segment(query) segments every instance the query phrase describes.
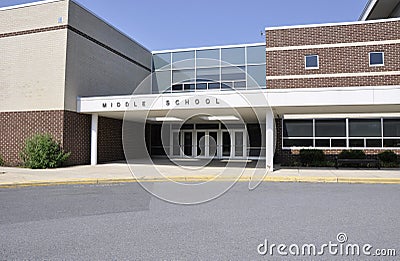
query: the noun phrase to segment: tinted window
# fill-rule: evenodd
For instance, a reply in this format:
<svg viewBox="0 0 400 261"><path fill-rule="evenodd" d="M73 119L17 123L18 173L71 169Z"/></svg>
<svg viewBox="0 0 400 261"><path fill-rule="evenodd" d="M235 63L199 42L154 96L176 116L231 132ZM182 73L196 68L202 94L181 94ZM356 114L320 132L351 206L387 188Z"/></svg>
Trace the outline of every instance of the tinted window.
<svg viewBox="0 0 400 261"><path fill-rule="evenodd" d="M247 47L247 63L251 64L254 63L266 63L266 46L255 46L253 47Z"/></svg>
<svg viewBox="0 0 400 261"><path fill-rule="evenodd" d="M173 73L172 77L173 83L177 83L187 81L194 81L195 77L194 72L194 70L175 70L177 71L173 71Z"/></svg>
<svg viewBox="0 0 400 261"><path fill-rule="evenodd" d="M400 120L398 119L384 119L384 136L387 137L400 137Z"/></svg>
<svg viewBox="0 0 400 261"><path fill-rule="evenodd" d="M318 56L319 55L307 55L306 58L306 68L317 68L319 67Z"/></svg>
<svg viewBox="0 0 400 261"><path fill-rule="evenodd" d="M313 135L313 121L311 120L284 120L283 127L284 137L312 137Z"/></svg>
<svg viewBox="0 0 400 261"><path fill-rule="evenodd" d="M316 133L316 137L345 137L346 135L346 121L344 120L316 120L315 123Z"/></svg>
<svg viewBox="0 0 400 261"><path fill-rule="evenodd" d="M311 139L288 139L283 141L283 146L286 147L312 147L313 145L313 140Z"/></svg>
<svg viewBox="0 0 400 261"><path fill-rule="evenodd" d="M358 119L350 119L349 122L349 136L352 137L380 137L381 135L381 120L379 119L374 120Z"/></svg>
<svg viewBox="0 0 400 261"><path fill-rule="evenodd" d="M241 65L245 64L245 48L243 47L239 47L241 48L232 48L222 49L221 52L221 59L223 63L221 64L224 66L226 66L230 64L237 65Z"/></svg>
<svg viewBox="0 0 400 261"><path fill-rule="evenodd" d="M172 59L173 65L171 65L175 68L193 68L195 65L194 59L195 57L195 52L193 51L186 51L184 52L180 52L172 53Z"/></svg>
<svg viewBox="0 0 400 261"><path fill-rule="evenodd" d="M372 52L368 55L370 55L370 65L383 65L384 63L384 56L383 52Z"/></svg>
<svg viewBox="0 0 400 261"><path fill-rule="evenodd" d="M152 82L153 87L153 91L157 93L158 92L162 92L166 90L171 87L171 71L161 71L159 72L155 72L153 75L153 84Z"/></svg>
<svg viewBox="0 0 400 261"><path fill-rule="evenodd" d="M264 65L261 65L257 66L249 66L247 67L248 79L247 79L249 88L250 87L256 87L260 86L261 87L266 86L266 66Z"/></svg>
<svg viewBox="0 0 400 261"><path fill-rule="evenodd" d="M305 59L306 67L307 68L318 68L319 66L319 59L318 55L308 55L308 57L307 55Z"/></svg>
<svg viewBox="0 0 400 261"><path fill-rule="evenodd" d="M246 68L242 67L225 67L223 68L222 69L221 76L221 80L225 81L230 80L234 81L239 80L246 80L246 74L244 70Z"/></svg>
<svg viewBox="0 0 400 261"><path fill-rule="evenodd" d="M210 50L201 50L197 51L196 55L197 57L197 66L200 67L210 67L219 66L220 62L220 50L218 49L214 49Z"/></svg>
<svg viewBox="0 0 400 261"><path fill-rule="evenodd" d="M204 68L200 69L201 68L197 69L197 81L219 81L220 79L220 68Z"/></svg>
<svg viewBox="0 0 400 261"><path fill-rule="evenodd" d="M163 53L161 54L157 54L153 55L153 65L156 70L159 69L170 69L171 59L171 54L169 53Z"/></svg>

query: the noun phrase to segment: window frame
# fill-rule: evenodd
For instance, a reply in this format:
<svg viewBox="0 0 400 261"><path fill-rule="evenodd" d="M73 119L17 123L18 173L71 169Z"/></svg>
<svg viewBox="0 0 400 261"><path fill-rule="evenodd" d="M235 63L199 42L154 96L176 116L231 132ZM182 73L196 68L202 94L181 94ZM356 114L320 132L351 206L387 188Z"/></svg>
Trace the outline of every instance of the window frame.
<svg viewBox="0 0 400 261"><path fill-rule="evenodd" d="M338 120L338 118L313 118L313 137L285 137L284 132L284 123L285 119L283 117L281 120L282 127L282 131L280 135L281 141L281 146L283 150L290 150L311 149L334 150L353 149L357 149L366 150L370 149L381 150L386 150L390 149L392 150L396 150L400 149L400 146L394 147L385 146L385 140L400 140L400 136L389 137L384 135L384 120L400 120L400 118L373 117L369 118L354 118L346 118L346 137L316 137L316 120ZM377 137L351 137L349 131L349 120L356 119L375 120L379 119L381 123L381 136ZM313 141L313 147L307 147L293 146L289 147L285 146L285 140L294 140L297 139L305 139ZM350 146L350 140L356 140L354 139L364 140L364 147L354 147ZM378 147L368 147L368 140L382 140L382 146ZM330 147L317 147L316 144L317 140L330 140ZM331 142L335 140L346 140L346 146L342 147L333 147Z"/></svg>
<svg viewBox="0 0 400 261"><path fill-rule="evenodd" d="M316 70L320 68L320 62L319 55L315 54L313 55L305 55L304 59L305 67L306 70ZM315 67L308 67L307 64L307 58L309 57L316 57L317 59L317 66Z"/></svg>
<svg viewBox="0 0 400 261"><path fill-rule="evenodd" d="M373 51L375 52L369 52L368 56L369 58L369 67L380 67L385 66L385 55L383 51L377 51L379 52ZM382 54L382 64L371 64L371 54Z"/></svg>

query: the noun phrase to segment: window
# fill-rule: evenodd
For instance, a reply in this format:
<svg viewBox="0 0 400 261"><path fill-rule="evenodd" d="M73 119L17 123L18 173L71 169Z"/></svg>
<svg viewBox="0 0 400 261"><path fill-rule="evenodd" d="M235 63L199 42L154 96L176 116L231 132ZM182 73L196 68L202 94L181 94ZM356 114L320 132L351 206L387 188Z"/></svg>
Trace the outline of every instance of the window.
<svg viewBox="0 0 400 261"><path fill-rule="evenodd" d="M195 56L195 52L193 51L186 51L182 52L178 52L172 53L172 64L173 68L194 68L195 66L195 59L194 61Z"/></svg>
<svg viewBox="0 0 400 261"><path fill-rule="evenodd" d="M196 56L197 56L196 61L197 67L212 67L219 66L220 64L220 50L218 49L211 49L209 50L198 50Z"/></svg>
<svg viewBox="0 0 400 261"><path fill-rule="evenodd" d="M245 49L244 47L241 47L237 48L225 48L221 50L221 54L222 66L237 65L244 65L245 63Z"/></svg>
<svg viewBox="0 0 400 261"><path fill-rule="evenodd" d="M247 63L250 64L265 64L266 62L266 48L263 44L262 46L259 46L247 47Z"/></svg>
<svg viewBox="0 0 400 261"><path fill-rule="evenodd" d="M400 148L400 118L372 118L368 119L362 118L354 118L352 119L287 119L283 120L283 129L282 133L283 143L283 147L297 147L334 148Z"/></svg>
<svg viewBox="0 0 400 261"><path fill-rule="evenodd" d="M195 77L195 71L193 70L175 70L177 71L173 71L172 78L172 82L175 83L180 83L186 81L194 81Z"/></svg>
<svg viewBox="0 0 400 261"><path fill-rule="evenodd" d="M371 67L374 66L384 66L384 53L382 52L370 52L369 55L369 64Z"/></svg>
<svg viewBox="0 0 400 261"><path fill-rule="evenodd" d="M157 54L153 55L153 66L155 70L162 70L160 69L166 70L170 69L171 63L171 53L163 53L161 54Z"/></svg>
<svg viewBox="0 0 400 261"><path fill-rule="evenodd" d="M254 66L248 66L247 69L247 73L248 73L247 77L248 87L262 87L266 86L266 66L264 65L256 65Z"/></svg>
<svg viewBox="0 0 400 261"><path fill-rule="evenodd" d="M381 120L379 119L350 119L349 122L349 136L352 137L381 137L382 133L381 132Z"/></svg>
<svg viewBox="0 0 400 261"><path fill-rule="evenodd" d="M400 120L398 119L384 119L384 137L400 137Z"/></svg>
<svg viewBox="0 0 400 261"><path fill-rule="evenodd" d="M316 137L346 137L346 121L345 119L341 120L319 120L319 119L315 121L315 127Z"/></svg>
<svg viewBox="0 0 400 261"><path fill-rule="evenodd" d="M295 137L313 137L313 120L285 120L284 122L283 129L284 137L290 138Z"/></svg>
<svg viewBox="0 0 400 261"><path fill-rule="evenodd" d="M319 69L319 56L317 55L308 55L306 56L305 57L305 68L308 69Z"/></svg>

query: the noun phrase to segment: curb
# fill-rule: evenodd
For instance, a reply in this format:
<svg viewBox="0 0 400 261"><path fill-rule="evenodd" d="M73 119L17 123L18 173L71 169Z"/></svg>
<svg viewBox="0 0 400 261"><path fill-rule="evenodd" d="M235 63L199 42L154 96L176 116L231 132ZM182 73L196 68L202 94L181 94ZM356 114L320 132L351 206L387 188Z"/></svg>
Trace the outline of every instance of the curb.
<svg viewBox="0 0 400 261"><path fill-rule="evenodd" d="M91 185L106 184L129 183L152 182L164 182L168 181L181 182L206 182L211 180L221 182L235 181L242 182L248 182L251 177L242 177L238 179L231 177L227 177L214 179L214 177L198 176L191 176L189 177L177 177L155 178L140 178L136 179L132 178L118 179L83 179L64 181L54 181L50 180L46 181L39 181L8 183L0 184L0 188L10 188L33 187L58 186L63 185ZM370 178L348 177L315 177L285 176L268 176L263 179L264 182L280 182L303 183L336 183L359 184L400 184L400 178Z"/></svg>

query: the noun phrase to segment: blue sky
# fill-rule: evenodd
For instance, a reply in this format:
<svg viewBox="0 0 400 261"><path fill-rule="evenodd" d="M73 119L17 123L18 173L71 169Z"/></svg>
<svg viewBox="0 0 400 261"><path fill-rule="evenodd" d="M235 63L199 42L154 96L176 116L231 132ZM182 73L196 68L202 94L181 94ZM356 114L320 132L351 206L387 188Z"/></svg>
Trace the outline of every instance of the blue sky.
<svg viewBox="0 0 400 261"><path fill-rule="evenodd" d="M263 42L264 38L259 33L267 26L272 26L351 21L357 20L366 4L367 0L254 0L241 1L215 0L187 1L181 0L146 1L138 0L76 0L102 18L151 50L157 50L232 44ZM23 0L0 0L0 7L35 1Z"/></svg>

